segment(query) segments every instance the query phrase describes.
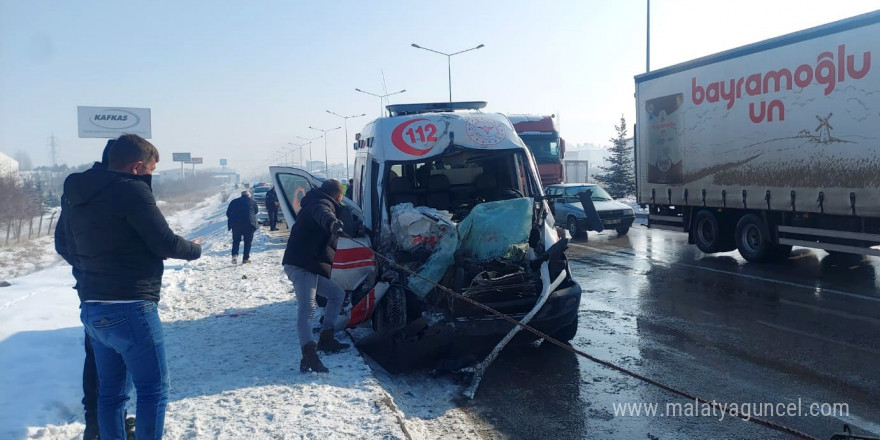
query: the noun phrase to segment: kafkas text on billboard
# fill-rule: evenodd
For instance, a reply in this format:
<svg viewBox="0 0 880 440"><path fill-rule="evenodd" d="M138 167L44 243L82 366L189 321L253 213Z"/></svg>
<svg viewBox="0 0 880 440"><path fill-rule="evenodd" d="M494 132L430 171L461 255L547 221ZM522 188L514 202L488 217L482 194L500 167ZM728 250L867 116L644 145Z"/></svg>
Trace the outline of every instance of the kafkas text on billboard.
<svg viewBox="0 0 880 440"><path fill-rule="evenodd" d="M151 110L147 108L101 107L95 107L77 106L79 138L115 138L124 134L135 134L147 139L151 139Z"/></svg>

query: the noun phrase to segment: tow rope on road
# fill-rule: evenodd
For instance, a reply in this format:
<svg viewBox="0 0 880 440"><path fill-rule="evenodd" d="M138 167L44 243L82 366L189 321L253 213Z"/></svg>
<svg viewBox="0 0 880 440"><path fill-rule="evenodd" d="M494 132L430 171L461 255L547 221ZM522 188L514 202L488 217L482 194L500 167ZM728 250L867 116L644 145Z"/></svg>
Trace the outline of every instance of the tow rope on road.
<svg viewBox="0 0 880 440"><path fill-rule="evenodd" d="M427 282L455 298L471 304L503 319L563 349L606 367L677 395L699 403L708 405L732 416L747 421L806 440L821 440L819 438L790 427L757 416L744 416L730 409L725 408L714 400L705 399L688 392L680 390L634 372L607 361L595 357L566 343L561 342L525 323L520 322L492 308L452 290L417 273L401 265L392 259L377 252L374 255L391 265ZM854 436L847 432L845 437L837 437L842 434L835 434L831 439L865 439L869 440L873 438ZM361 246L370 247L341 232L340 235L350 239ZM850 430L845 424L845 431ZM471 393L470 398L474 398Z"/></svg>

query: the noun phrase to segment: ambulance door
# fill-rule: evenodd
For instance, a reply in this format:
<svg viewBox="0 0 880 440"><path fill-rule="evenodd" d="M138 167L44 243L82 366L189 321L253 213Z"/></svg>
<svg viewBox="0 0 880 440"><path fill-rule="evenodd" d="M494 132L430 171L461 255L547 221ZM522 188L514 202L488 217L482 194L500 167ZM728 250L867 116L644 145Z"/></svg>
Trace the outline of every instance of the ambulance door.
<svg viewBox="0 0 880 440"><path fill-rule="evenodd" d="M351 200L344 197L339 215L344 224L344 231L349 237L339 237L331 278L345 290L353 290L362 282L371 280L376 269L374 257L371 247L370 239L365 232L364 216L360 208ZM305 170L289 167L270 167L270 171L288 228L292 228L301 209L301 201L307 192L320 186L320 181Z"/></svg>

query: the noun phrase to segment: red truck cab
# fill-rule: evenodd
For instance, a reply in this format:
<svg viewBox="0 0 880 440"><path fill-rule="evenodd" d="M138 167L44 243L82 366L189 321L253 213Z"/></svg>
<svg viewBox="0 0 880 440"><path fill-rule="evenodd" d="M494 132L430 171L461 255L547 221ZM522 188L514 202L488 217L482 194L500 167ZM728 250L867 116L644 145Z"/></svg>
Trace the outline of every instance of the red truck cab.
<svg viewBox="0 0 880 440"><path fill-rule="evenodd" d="M507 115L513 125L516 132L534 156L537 164L541 180L543 186L562 183L564 179L564 167L562 161L565 151L565 141L559 135L559 131L554 119L554 115L547 116L537 115Z"/></svg>

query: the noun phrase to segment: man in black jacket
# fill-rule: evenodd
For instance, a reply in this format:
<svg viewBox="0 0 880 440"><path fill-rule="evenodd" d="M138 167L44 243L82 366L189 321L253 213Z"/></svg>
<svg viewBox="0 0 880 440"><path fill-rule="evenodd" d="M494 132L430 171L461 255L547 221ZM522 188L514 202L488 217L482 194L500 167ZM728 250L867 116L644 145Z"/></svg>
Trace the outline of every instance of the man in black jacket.
<svg viewBox="0 0 880 440"><path fill-rule="evenodd" d="M94 352L98 379L98 421L102 438L124 438L124 406L128 399L127 378L129 373L137 391L136 435L138 439L157 439L162 437L169 385L162 328L157 309L165 258L196 259L201 255L200 239L190 242L172 232L153 198L149 180L159 158L158 152L152 144L137 135L122 135L114 142L110 150L108 169L95 168L69 176L65 182L62 210L63 223L58 226L62 233L56 236L56 248L67 261L71 261L76 271L77 289L81 302L81 319Z"/></svg>
<svg viewBox="0 0 880 440"><path fill-rule="evenodd" d="M256 215L258 211L258 206L255 200L251 198L248 190L243 190L239 198L232 200L229 204L226 213L228 220L228 230L232 231L233 236L232 251L232 260L233 264L237 263L240 242L244 239L244 248L242 264L249 263L250 252L254 233L258 226Z"/></svg>
<svg viewBox="0 0 880 440"><path fill-rule="evenodd" d="M335 318L339 315L345 294L344 290L330 278L331 271L339 234L342 230L342 222L337 219L337 214L343 194L343 188L340 182L331 178L323 182L321 187L309 191L301 201L301 209L296 216L282 261L285 273L293 284L298 306L297 330L302 352L301 371L329 372L317 356L316 348L326 352L335 352L350 346L334 340ZM310 324L315 311L315 299L317 293L327 299L322 329L317 346L312 340Z"/></svg>
<svg viewBox="0 0 880 440"><path fill-rule="evenodd" d="M279 201L274 186L266 193L265 203L269 219L270 228L271 232L277 230L276 225L277 221L277 217L279 206Z"/></svg>
<svg viewBox="0 0 880 440"><path fill-rule="evenodd" d="M94 354L87 332L84 332L84 346L85 356L83 370L83 396L82 403L84 407L85 427L83 440L99 440L99 434L97 402L98 402L98 380ZM69 246L66 240L66 223L64 214L62 210L55 232L55 243L56 251L71 265L74 278L78 281L79 275L79 263L75 259L75 243L71 242ZM93 164L92 169L106 170L109 163L109 151L115 139L109 139L103 151L101 161ZM66 202L66 198L62 195L62 207ZM74 290L78 288L78 284L73 286Z"/></svg>

